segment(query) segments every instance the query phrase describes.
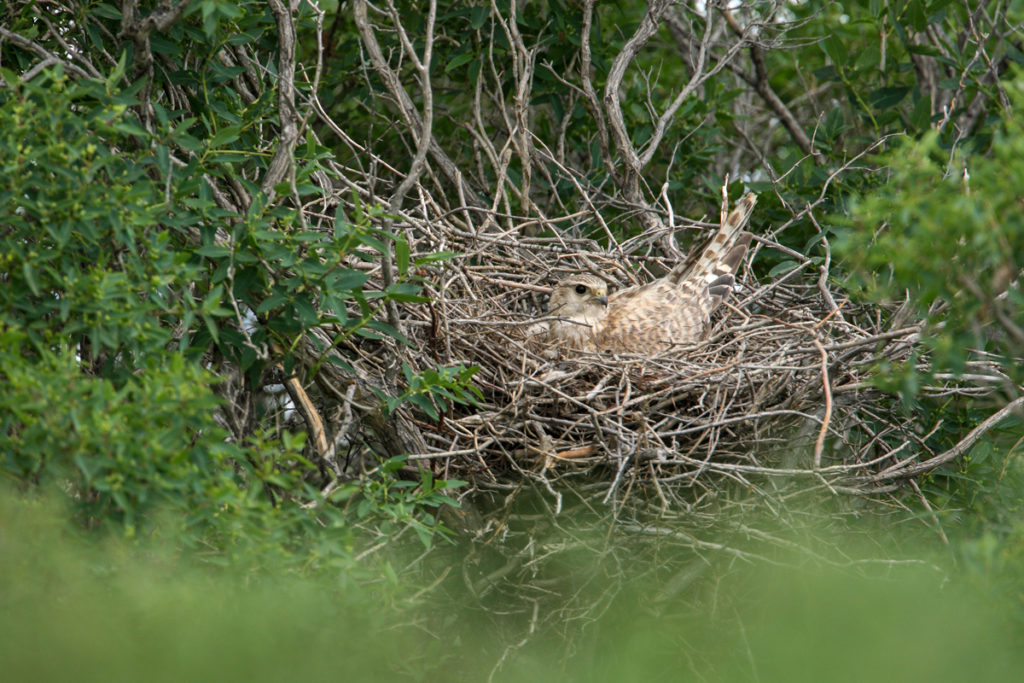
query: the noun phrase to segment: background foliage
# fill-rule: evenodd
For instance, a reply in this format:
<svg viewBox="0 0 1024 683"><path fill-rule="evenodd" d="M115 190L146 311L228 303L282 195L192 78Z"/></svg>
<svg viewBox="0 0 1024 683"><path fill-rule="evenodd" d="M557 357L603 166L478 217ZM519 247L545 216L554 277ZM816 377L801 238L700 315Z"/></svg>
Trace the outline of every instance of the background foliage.
<svg viewBox="0 0 1024 683"><path fill-rule="evenodd" d="M462 483L407 457L454 409L471 410L481 396L474 366L405 352L419 342L408 312L429 309L438 274L469 268L447 249L420 252L409 217L456 216L480 236L495 231L591 238L604 246L665 231L673 216L715 216L724 183L733 199L748 189L759 193L758 220L774 240L754 265L767 275L826 279L857 302L878 301L880 314L925 323L913 362L895 368L878 363L873 382L886 396L879 408L937 428L908 445L908 456L953 452L957 461L926 476L899 502L951 543L950 558L1019 600L1022 571L1021 451L1024 225L1018 178L1023 177L1021 4L1015 1L879 0L853 6L820 2L598 4L594 2L296 2L14 0L0 10L0 410L0 464L9 497L67 503L76 525L134 539L162 539L192 560L237 568L248 578L294 572L369 587L403 604L422 587L449 595L463 591L441 556L479 588L511 572L485 548L463 546L409 558L391 541L416 537L415 553L473 521L450 496ZM642 561L584 607L573 583L558 584L565 605L539 620L536 593L476 595L496 643L485 668L499 665L531 636L584 633L601 595L655 570ZM744 543L786 546L739 534L668 563L684 577L702 552L749 560ZM625 553L659 562L656 546L623 546L614 553L588 540L579 544L605 557ZM954 376L973 390L943 399L920 390ZM571 528L554 524L552 538L527 544L578 548ZM555 218L583 213L602 217L559 228ZM716 589L714 576L693 582L698 597ZM855 505L838 511L849 519L880 510ZM489 617L506 609L519 615L513 627ZM996 359L1000 374L979 373L979 360Z"/></svg>

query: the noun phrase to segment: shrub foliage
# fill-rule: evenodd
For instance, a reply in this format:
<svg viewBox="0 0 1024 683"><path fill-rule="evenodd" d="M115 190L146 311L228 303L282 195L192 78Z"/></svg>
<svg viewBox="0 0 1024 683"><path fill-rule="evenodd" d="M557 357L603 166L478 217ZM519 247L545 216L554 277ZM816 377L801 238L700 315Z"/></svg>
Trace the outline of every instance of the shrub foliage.
<svg viewBox="0 0 1024 683"><path fill-rule="evenodd" d="M909 445L924 454L961 445L966 432L1021 405L1022 297L1021 147L1019 9L1014 3L880 0L852 7L822 2L668 3L603 5L595 2L298 2L13 0L0 11L0 339L0 458L5 476L23 487L47 484L66 492L84 523L138 531L161 509L179 510L183 537L223 555L248 544L282 549L327 527L339 534L319 556L348 557L355 526L374 536L412 529L428 544L454 482L443 466L405 458L425 451L454 411L471 412L484 396L477 366L444 353L437 293L499 252L456 253L430 224L443 222L476 241L506 235L648 255L671 252L675 217L716 215L722 193L760 192L758 224L771 227L756 267L764 277L781 277L797 268L807 284L886 304L878 314L926 320L925 342L905 366L877 368L875 385L905 399L884 404L914 417L949 410L947 427ZM1002 363L1003 373L981 377L951 405L917 395L920 387L948 374L971 381L973 363L986 354Z"/></svg>

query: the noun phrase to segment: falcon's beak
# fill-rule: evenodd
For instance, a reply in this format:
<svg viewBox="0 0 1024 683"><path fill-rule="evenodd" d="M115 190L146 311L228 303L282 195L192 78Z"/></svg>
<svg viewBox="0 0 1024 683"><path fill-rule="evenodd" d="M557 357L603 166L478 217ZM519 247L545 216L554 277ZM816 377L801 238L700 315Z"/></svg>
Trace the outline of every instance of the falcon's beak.
<svg viewBox="0 0 1024 683"><path fill-rule="evenodd" d="M607 296L599 296L601 297L597 297L594 299L603 305L603 306L607 307L608 303L608 299Z"/></svg>

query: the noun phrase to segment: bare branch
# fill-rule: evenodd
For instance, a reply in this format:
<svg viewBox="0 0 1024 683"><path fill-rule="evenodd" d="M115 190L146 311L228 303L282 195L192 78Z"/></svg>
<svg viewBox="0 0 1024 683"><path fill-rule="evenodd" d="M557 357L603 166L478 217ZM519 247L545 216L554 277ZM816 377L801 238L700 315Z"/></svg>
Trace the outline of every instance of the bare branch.
<svg viewBox="0 0 1024 683"><path fill-rule="evenodd" d="M268 198L272 200L274 196L274 188L287 177L294 175L294 152L298 139L298 117L295 105L295 34L290 12L285 6L282 0L267 0L278 27L278 78L277 82L278 98L278 113L280 128L278 135L278 147L261 183L261 189Z"/></svg>
<svg viewBox="0 0 1024 683"><path fill-rule="evenodd" d="M412 130L423 131L423 124L412 100L403 87L397 74L387 63L368 17L366 0L355 0L353 7L353 16L361 37L363 45L377 74L381 78L392 97L404 122ZM429 138L430 155L439 166L444 174L452 184L458 186L471 206L481 206L474 189L468 184L461 172L433 138Z"/></svg>
<svg viewBox="0 0 1024 683"><path fill-rule="evenodd" d="M607 79L603 100L604 108L615 145L625 166L625 176L623 180L623 189L629 202L641 203L641 172L643 164L633 144L624 120L620 99L620 91L626 71L639 54L646 43L657 31L662 17L670 5L669 0L651 0L646 14L636 30L613 61Z"/></svg>

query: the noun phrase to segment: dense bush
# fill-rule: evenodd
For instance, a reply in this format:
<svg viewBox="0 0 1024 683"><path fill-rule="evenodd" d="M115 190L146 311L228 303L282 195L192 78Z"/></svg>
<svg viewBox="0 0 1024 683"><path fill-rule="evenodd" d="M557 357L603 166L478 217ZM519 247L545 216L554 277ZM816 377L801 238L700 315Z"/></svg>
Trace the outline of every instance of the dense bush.
<svg viewBox="0 0 1024 683"><path fill-rule="evenodd" d="M876 491L887 504L910 509L946 539L968 508L995 522L961 556L982 564L998 555L1017 568L1021 530L1011 521L1018 470L1024 314L1020 277L1024 240L1019 182L1024 172L1019 75L1021 9L1016 3L889 0L854 5L822 2L669 3L523 2L300 2L13 0L0 9L0 462L4 479L29 499L42 488L69 501L77 523L139 537L166 535L206 562L315 572L395 586L402 583L380 549L407 535L429 546L447 523L486 529L485 555L505 539L511 557L476 559L461 575L482 602L495 584L557 573L567 596L608 565L558 565L561 550L616 555L584 534L547 546L531 534L539 518L563 532L562 493L540 485L526 504L515 497L533 484L491 480L519 451L485 462L461 445L463 471L478 476L497 510L487 522L454 513L448 490L461 486L436 446L466 437L450 425L511 386L488 386L485 369L451 351L445 292L479 276L488 261L516 261L497 238L533 249L554 265L495 294L540 311L539 292L563 260L615 250L639 272L714 222L723 196L757 191L758 275L877 308L878 321L915 324L911 362L871 365L878 419L851 427L860 444L917 465L944 453L946 459ZM643 498L680 546L737 561L763 557L728 544L788 545L788 540L731 520L726 541L677 530L694 519L714 529L715 515L668 508L662 490ZM691 492L707 504L761 494L778 525L805 514L792 495L731 474L723 490ZM522 600L515 636L539 633L571 608L541 609L557 592L543 586ZM631 577L660 570L661 548L632 540L620 549ZM550 437L541 427L507 411L540 446ZM833 521L861 514L860 499L835 504ZM433 587L452 569L413 562ZM615 502L580 514L621 522ZM580 624L602 608L601 596L576 611ZM624 457L608 480L640 463ZM494 300L466 297L485 312Z"/></svg>

